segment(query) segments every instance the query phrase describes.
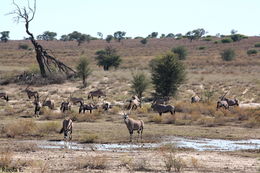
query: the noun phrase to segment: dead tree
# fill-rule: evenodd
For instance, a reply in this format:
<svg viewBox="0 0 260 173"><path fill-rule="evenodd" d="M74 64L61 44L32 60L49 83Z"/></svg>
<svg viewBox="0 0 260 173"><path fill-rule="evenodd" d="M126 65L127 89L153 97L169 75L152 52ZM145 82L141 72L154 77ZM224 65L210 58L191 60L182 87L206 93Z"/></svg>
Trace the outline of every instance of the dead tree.
<svg viewBox="0 0 260 173"><path fill-rule="evenodd" d="M50 74L58 70L59 72L63 72L67 75L71 72L76 73L73 69L69 67L62 62L47 53L46 49L45 49L37 42L36 41L33 35L29 30L29 25L30 23L34 18L36 10L36 0L34 0L34 7L32 8L30 7L29 0L28 0L28 4L27 8L25 7L21 8L16 4L14 0L13 1L13 3L16 8L13 12L9 13L11 14L15 14L17 16L13 18L16 20L14 21L19 22L21 18L25 23L26 32L30 37L30 39L34 47L36 53L36 57L40 70L42 78L43 77L47 77L47 72ZM56 69L50 68L53 64L55 68Z"/></svg>

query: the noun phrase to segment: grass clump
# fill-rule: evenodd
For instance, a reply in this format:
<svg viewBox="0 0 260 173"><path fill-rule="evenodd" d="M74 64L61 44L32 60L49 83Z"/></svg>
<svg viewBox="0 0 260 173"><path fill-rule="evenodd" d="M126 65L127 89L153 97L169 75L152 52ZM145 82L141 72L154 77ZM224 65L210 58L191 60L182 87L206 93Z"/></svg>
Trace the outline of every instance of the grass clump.
<svg viewBox="0 0 260 173"><path fill-rule="evenodd" d="M223 43L230 43L234 41L230 38L225 38L220 41Z"/></svg>
<svg viewBox="0 0 260 173"><path fill-rule="evenodd" d="M260 43L257 43L253 46L257 47L260 47Z"/></svg>
<svg viewBox="0 0 260 173"><path fill-rule="evenodd" d="M179 47L172 48L171 52L172 51L174 54L178 54L177 55L180 61L181 60L185 60L187 56L187 49L183 46L177 46Z"/></svg>
<svg viewBox="0 0 260 173"><path fill-rule="evenodd" d="M20 162L15 160L14 159L13 153L9 151L5 151L0 153L0 171L3 172L18 172L22 171L22 166L26 166L27 163L26 162L22 163L20 160Z"/></svg>
<svg viewBox="0 0 260 173"><path fill-rule="evenodd" d="M247 55L251 56L249 55L255 55L259 52L258 51L254 49L251 49L247 51Z"/></svg>
<svg viewBox="0 0 260 173"><path fill-rule="evenodd" d="M222 50L224 51L220 53L221 57L224 61L230 61L234 59L236 54L235 55L235 51L232 49L224 49L226 50Z"/></svg>
<svg viewBox="0 0 260 173"><path fill-rule="evenodd" d="M162 121L162 116L161 116L157 114L154 115L154 114L150 116L149 119L150 122L159 123L163 122Z"/></svg>
<svg viewBox="0 0 260 173"><path fill-rule="evenodd" d="M172 168L174 168L174 171L177 172L181 172L181 171L185 166L185 162L181 158L174 155L175 154L169 153L171 154L165 154L164 157L164 161L163 159L165 166L167 172L171 172Z"/></svg>
<svg viewBox="0 0 260 173"><path fill-rule="evenodd" d="M199 48L198 46L198 50L205 50L207 48L204 46L200 46Z"/></svg>
<svg viewBox="0 0 260 173"><path fill-rule="evenodd" d="M2 131L7 137L14 138L18 136L32 136L37 134L37 126L35 121L31 120L19 120L12 122L5 125Z"/></svg>
<svg viewBox="0 0 260 173"><path fill-rule="evenodd" d="M99 155L101 156L96 156L87 158L86 162L83 166L84 168L93 169L105 169L109 166L107 166L107 160L108 162L107 156L103 155Z"/></svg>
<svg viewBox="0 0 260 173"><path fill-rule="evenodd" d="M133 170L136 171L146 171L144 172L152 171L150 167L150 165L148 161L149 160L147 160L144 158L140 159L142 160L136 160L133 164Z"/></svg>
<svg viewBox="0 0 260 173"><path fill-rule="evenodd" d="M26 44L19 44L18 49L22 49L27 50L29 49L29 46Z"/></svg>
<svg viewBox="0 0 260 173"><path fill-rule="evenodd" d="M42 123L38 125L38 130L40 134L47 134L54 133L58 133L61 127L61 124L57 122L44 122L46 123Z"/></svg>
<svg viewBox="0 0 260 173"><path fill-rule="evenodd" d="M83 143L92 143L96 142L97 138L98 140L98 135L94 134L86 134L82 136L81 137L80 141Z"/></svg>

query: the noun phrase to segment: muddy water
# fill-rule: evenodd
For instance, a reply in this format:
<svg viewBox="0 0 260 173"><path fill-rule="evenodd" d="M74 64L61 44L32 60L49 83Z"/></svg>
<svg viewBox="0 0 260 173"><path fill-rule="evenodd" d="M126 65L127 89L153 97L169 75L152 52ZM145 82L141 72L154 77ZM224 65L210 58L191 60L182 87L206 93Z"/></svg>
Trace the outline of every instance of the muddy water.
<svg viewBox="0 0 260 173"><path fill-rule="evenodd" d="M167 137L160 143L144 143L110 144L82 144L73 142L55 141L37 141L38 146L41 148L45 148L49 149L54 148L58 149L61 148L66 148L76 150L83 150L104 151L108 151L123 152L134 151L138 149L143 149L154 148L159 147L165 145L172 145L176 147L183 148L189 148L194 149L200 151L226 151L247 150L260 149L260 139L238 140L233 140L211 139L207 139L203 138L199 139L192 139L177 137Z"/></svg>

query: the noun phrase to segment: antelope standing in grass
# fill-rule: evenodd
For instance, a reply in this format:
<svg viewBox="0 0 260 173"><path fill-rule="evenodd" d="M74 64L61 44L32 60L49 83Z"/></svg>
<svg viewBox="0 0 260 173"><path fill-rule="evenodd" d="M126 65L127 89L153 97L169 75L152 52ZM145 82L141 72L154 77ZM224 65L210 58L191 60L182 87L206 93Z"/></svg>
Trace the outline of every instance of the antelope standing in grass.
<svg viewBox="0 0 260 173"><path fill-rule="evenodd" d="M167 105L159 104L155 102L153 102L151 106L151 107L154 111L158 112L161 117L162 113L165 113L170 112L172 115L175 114L175 107L171 105Z"/></svg>
<svg viewBox="0 0 260 173"><path fill-rule="evenodd" d="M23 91L26 92L29 99L31 99L31 97L32 97L36 99L38 97L39 99L39 95L37 91L33 91L27 88L29 88L29 86Z"/></svg>
<svg viewBox="0 0 260 173"><path fill-rule="evenodd" d="M63 101L61 104L60 109L63 113L66 111L71 110L71 105L69 101L65 102L67 101Z"/></svg>
<svg viewBox="0 0 260 173"><path fill-rule="evenodd" d="M132 142L132 136L134 131L136 130L138 134L138 138L137 141L138 141L140 134L141 136L141 141L142 139L142 135L144 127L144 122L141 120L135 120L131 118L130 119L128 115L124 113L124 117L123 115L124 121L128 129L130 136L130 142Z"/></svg>
<svg viewBox="0 0 260 173"><path fill-rule="evenodd" d="M93 109L97 109L99 107L97 105L89 104L85 104L82 102L80 102L79 113L83 112L84 114L86 110L89 110L91 114Z"/></svg>
<svg viewBox="0 0 260 173"><path fill-rule="evenodd" d="M102 96L106 97L106 94L102 91L100 90L102 89L99 89L95 91L90 91L88 95L88 99L90 99L91 97L92 101L94 97L96 97L100 98Z"/></svg>
<svg viewBox="0 0 260 173"><path fill-rule="evenodd" d="M68 119L64 119L62 125L62 127L59 133L62 134L60 133L64 133L64 139L65 141L73 139L72 138L72 131L73 123L71 119L69 117Z"/></svg>
<svg viewBox="0 0 260 173"><path fill-rule="evenodd" d="M8 103L9 99L8 95L4 92L0 92L0 98L1 98L7 101Z"/></svg>
<svg viewBox="0 0 260 173"><path fill-rule="evenodd" d="M135 95L135 97L134 95L130 101L129 105L128 105L127 109L132 110L133 109L134 110L138 108L136 107L141 107L141 102L139 98Z"/></svg>

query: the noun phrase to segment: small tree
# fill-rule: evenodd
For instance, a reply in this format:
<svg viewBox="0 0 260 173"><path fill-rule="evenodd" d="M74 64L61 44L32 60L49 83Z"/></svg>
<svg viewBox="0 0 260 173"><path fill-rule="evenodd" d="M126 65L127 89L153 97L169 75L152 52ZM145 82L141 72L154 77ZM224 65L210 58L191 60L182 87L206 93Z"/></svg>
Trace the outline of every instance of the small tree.
<svg viewBox="0 0 260 173"><path fill-rule="evenodd" d="M174 48L172 48L172 52L176 54L177 54L179 59L182 60L186 59L187 53L187 49L183 46L178 46Z"/></svg>
<svg viewBox="0 0 260 173"><path fill-rule="evenodd" d="M79 46L86 41L88 42L86 43L89 43L91 39L91 36L89 36L91 35L81 34L77 40L78 44L78 46Z"/></svg>
<svg viewBox="0 0 260 173"><path fill-rule="evenodd" d="M101 38L99 39L103 40L103 34L101 32L97 32L97 35Z"/></svg>
<svg viewBox="0 0 260 173"><path fill-rule="evenodd" d="M65 34L61 36L60 39L62 41L69 41L69 36Z"/></svg>
<svg viewBox="0 0 260 173"><path fill-rule="evenodd" d="M111 66L112 68L112 66L116 68L120 65L121 61L122 61L119 55L116 54L116 50L109 46L104 50L100 50L96 52L96 60L98 61L97 64L99 66L103 66L103 69L106 71L108 71Z"/></svg>
<svg viewBox="0 0 260 173"><path fill-rule="evenodd" d="M243 35L239 34L234 34L229 37L233 40L233 42L239 41L243 39Z"/></svg>
<svg viewBox="0 0 260 173"><path fill-rule="evenodd" d="M166 38L174 38L176 36L172 33L170 33L166 35Z"/></svg>
<svg viewBox="0 0 260 173"><path fill-rule="evenodd" d="M118 40L119 43L123 38L124 40L124 36L126 35L126 32L122 31L118 31L114 33L114 37L117 41Z"/></svg>
<svg viewBox="0 0 260 173"><path fill-rule="evenodd" d="M78 76L82 78L83 83L83 87L86 87L87 85L86 80L89 76L91 74L91 70L89 66L89 61L85 58L80 58L79 62L78 63L77 68L76 66Z"/></svg>
<svg viewBox="0 0 260 173"><path fill-rule="evenodd" d="M139 41L144 45L148 43L146 42L148 42L146 38L143 39Z"/></svg>
<svg viewBox="0 0 260 173"><path fill-rule="evenodd" d="M157 38L158 34L158 32L152 32L150 36L152 38Z"/></svg>
<svg viewBox="0 0 260 173"><path fill-rule="evenodd" d="M2 42L7 42L9 38L9 33L11 32L7 31L2 31L0 34L1 34L1 38L0 38Z"/></svg>
<svg viewBox="0 0 260 173"><path fill-rule="evenodd" d="M222 50L224 51L220 53L221 57L224 61L230 61L234 59L235 57L235 51L234 50L229 48L229 49Z"/></svg>
<svg viewBox="0 0 260 173"><path fill-rule="evenodd" d="M197 29L192 31L187 32L186 35L187 38L190 39L191 43L193 39L194 40L201 38L204 34L205 36L206 31L202 28Z"/></svg>
<svg viewBox="0 0 260 173"><path fill-rule="evenodd" d="M37 40L44 40L49 41L56 40L56 38L55 38L57 35L57 33L48 31L45 31L42 35L38 35L37 38Z"/></svg>
<svg viewBox="0 0 260 173"><path fill-rule="evenodd" d="M185 78L186 73L185 72L185 68L183 64L174 53L167 53L167 54L160 57L154 59L150 62L152 77L152 82L154 85L156 93L156 96L160 96L165 97L175 96L176 93L179 85L183 83Z"/></svg>
<svg viewBox="0 0 260 173"><path fill-rule="evenodd" d="M160 37L161 38L165 38L166 36L166 35L162 33Z"/></svg>
<svg viewBox="0 0 260 173"><path fill-rule="evenodd" d="M141 72L138 73L134 74L133 73L133 78L131 82L132 84L131 83L132 92L138 96L138 98L142 99L143 93L148 87L150 82L149 81L145 74Z"/></svg>
<svg viewBox="0 0 260 173"><path fill-rule="evenodd" d="M110 43L113 38L113 36L111 35L107 35L106 39L107 43Z"/></svg>

